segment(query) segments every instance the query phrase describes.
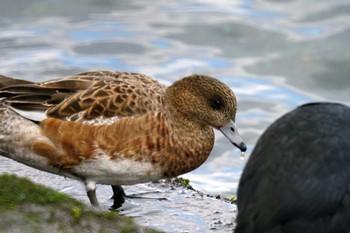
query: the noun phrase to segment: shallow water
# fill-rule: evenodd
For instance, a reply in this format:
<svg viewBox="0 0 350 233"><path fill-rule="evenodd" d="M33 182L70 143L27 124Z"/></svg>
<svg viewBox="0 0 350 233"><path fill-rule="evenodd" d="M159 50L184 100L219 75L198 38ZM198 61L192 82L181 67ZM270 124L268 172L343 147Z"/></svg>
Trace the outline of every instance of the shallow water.
<svg viewBox="0 0 350 233"><path fill-rule="evenodd" d="M154 77L167 84L192 73L200 73L214 76L231 86L239 101L236 120L240 133L248 145L247 157L259 136L268 125L281 115L301 104L312 101L334 101L350 104L350 4L349 0L319 1L314 0L296 1L261 0L229 1L192 0L186 1L143 1L79 0L75 1L61 0L1 0L0 5L0 74L31 80L41 81L88 70L105 69L141 72ZM122 213L133 216L141 223L172 232L232 232L235 207L219 201L197 197L187 198L188 193L182 190L174 191L161 185L146 184L127 187L128 192L134 193L161 189L161 194L169 197L170 201L161 202L130 200ZM220 133L216 132L217 139L213 152L205 164L195 171L184 175L195 188L203 192L230 197L235 194L240 175L246 161L240 160L240 152L230 144ZM25 176L87 201L83 186L77 182L33 170L6 159L0 158L0 172L9 172ZM106 208L110 204L107 200L111 193L109 186L101 186L99 196Z"/></svg>

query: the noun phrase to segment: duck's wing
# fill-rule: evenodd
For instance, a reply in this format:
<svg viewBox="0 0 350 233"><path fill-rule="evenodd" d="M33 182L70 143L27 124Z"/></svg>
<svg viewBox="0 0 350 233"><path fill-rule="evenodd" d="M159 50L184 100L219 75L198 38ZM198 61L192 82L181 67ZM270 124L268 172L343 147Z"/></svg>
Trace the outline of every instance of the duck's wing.
<svg viewBox="0 0 350 233"><path fill-rule="evenodd" d="M6 81L7 77L3 78L6 85L0 89L0 97L6 97L5 102L21 115L28 117L24 114L36 115L32 113L40 113L44 119L46 116L62 119L78 121L82 122L98 120L100 122L106 119L141 115L149 111L154 111L162 108L163 97L166 87L157 81L143 74L112 71L98 71L81 73L63 78L39 83L12 81ZM0 77L0 86L2 82L2 77Z"/></svg>

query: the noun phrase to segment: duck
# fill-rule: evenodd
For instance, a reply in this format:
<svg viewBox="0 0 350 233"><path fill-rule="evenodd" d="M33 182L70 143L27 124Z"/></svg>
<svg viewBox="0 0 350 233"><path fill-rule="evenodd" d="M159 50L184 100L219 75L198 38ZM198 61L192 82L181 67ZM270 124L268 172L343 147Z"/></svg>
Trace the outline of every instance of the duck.
<svg viewBox="0 0 350 233"><path fill-rule="evenodd" d="M237 194L237 212L235 233L252 233L256 232L263 233L277 232L300 233L339 233L350 232L350 108L343 104L332 102L312 102L300 106L282 116L269 126L258 140L246 164L240 179Z"/></svg>
<svg viewBox="0 0 350 233"><path fill-rule="evenodd" d="M214 129L220 130L232 144L244 152L247 148L240 135L235 123L235 117L237 109L237 101L234 93L227 85L213 77L195 74L181 78L168 87L153 78L143 74L117 71L90 71L42 82L33 82L0 75L0 154L11 159L37 169L84 182L89 202L94 206L100 206L96 194L96 184L112 185L114 203L112 208L116 209L122 206L126 196L122 185L130 185L172 178L191 171L197 168L206 161L214 145Z"/></svg>

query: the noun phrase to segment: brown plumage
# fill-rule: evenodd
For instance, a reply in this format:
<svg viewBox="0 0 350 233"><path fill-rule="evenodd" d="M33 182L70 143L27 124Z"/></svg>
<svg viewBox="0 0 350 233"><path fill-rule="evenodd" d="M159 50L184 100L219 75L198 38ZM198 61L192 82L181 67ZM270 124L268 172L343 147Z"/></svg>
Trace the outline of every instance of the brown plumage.
<svg viewBox="0 0 350 233"><path fill-rule="evenodd" d="M177 176L195 169L207 159L214 143L213 127L221 130L232 142L244 152L246 148L238 134L233 123L236 111L236 99L231 89L216 79L201 75L193 75L182 79L167 88L155 80L142 74L105 71L82 73L64 78L40 83L36 83L0 76L0 96L4 97L0 110L0 150L8 157L33 167L84 181L87 186L88 195L92 204L98 204L94 193L95 183L108 184L115 186L144 182ZM35 124L28 119L27 113L40 113L39 119L30 119L41 123ZM20 142L12 142L25 130L31 132L21 136ZM120 206L122 202L113 206Z"/></svg>

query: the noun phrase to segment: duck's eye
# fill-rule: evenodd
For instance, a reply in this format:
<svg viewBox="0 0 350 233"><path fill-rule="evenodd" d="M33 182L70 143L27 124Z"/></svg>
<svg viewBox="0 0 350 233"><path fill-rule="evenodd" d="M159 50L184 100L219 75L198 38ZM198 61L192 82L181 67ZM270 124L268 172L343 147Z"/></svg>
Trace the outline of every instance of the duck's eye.
<svg viewBox="0 0 350 233"><path fill-rule="evenodd" d="M219 99L213 99L211 102L211 107L218 110L219 109L221 109L222 105L223 105L221 100Z"/></svg>

